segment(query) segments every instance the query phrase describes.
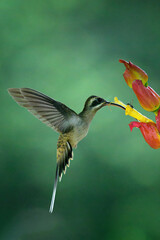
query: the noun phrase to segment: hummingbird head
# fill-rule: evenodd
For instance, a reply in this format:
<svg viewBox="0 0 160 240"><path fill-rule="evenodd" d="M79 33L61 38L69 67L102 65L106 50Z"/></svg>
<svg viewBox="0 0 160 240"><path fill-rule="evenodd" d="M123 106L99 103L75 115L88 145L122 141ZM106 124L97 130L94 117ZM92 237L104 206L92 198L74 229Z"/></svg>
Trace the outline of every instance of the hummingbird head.
<svg viewBox="0 0 160 240"><path fill-rule="evenodd" d="M86 111L88 111L86 110L95 112L97 111L103 107L111 103L109 102L108 102L102 98L95 96L90 96L86 101L84 106L84 110Z"/></svg>
<svg viewBox="0 0 160 240"><path fill-rule="evenodd" d="M110 106L110 105L118 107L125 109L124 107L118 104L113 102L109 102L104 99L97 96L90 96L86 101L84 105L83 111L82 111L79 115L84 118L89 122L91 122L91 121L98 110L105 106Z"/></svg>

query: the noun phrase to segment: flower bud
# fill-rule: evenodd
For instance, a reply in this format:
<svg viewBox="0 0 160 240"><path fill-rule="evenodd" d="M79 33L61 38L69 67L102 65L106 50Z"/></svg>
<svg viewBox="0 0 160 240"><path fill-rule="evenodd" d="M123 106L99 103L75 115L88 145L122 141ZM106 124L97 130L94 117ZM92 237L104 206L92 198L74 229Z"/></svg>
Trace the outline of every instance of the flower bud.
<svg viewBox="0 0 160 240"><path fill-rule="evenodd" d="M126 68L126 69L123 75L126 82L129 87L132 88L132 82L137 79L142 80L143 85L147 86L148 78L148 76L142 69L135 65L131 62L130 61L128 62L124 60L121 60L120 58L119 62L124 64Z"/></svg>
<svg viewBox="0 0 160 240"><path fill-rule="evenodd" d="M160 108L157 113L156 120L157 130L158 128L159 134L160 132Z"/></svg>
<svg viewBox="0 0 160 240"><path fill-rule="evenodd" d="M149 86L147 87L144 86L141 80L135 80L134 82L133 80L132 86L133 90L136 95L141 106L147 111L157 111L160 106L160 96L150 87Z"/></svg>

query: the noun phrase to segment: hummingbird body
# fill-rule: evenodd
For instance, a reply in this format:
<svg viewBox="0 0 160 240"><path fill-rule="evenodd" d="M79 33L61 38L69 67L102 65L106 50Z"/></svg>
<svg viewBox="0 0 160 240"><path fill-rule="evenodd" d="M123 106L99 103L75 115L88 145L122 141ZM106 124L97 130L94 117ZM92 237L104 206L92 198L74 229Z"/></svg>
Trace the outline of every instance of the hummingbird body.
<svg viewBox="0 0 160 240"><path fill-rule="evenodd" d="M62 134L65 135L66 135L73 148L76 148L77 145L79 141L80 141L87 135L89 127L89 124L81 119L78 115L77 119L73 119L73 121L71 121L71 124L72 130L67 133Z"/></svg>
<svg viewBox="0 0 160 240"><path fill-rule="evenodd" d="M53 210L56 192L57 187L58 179L61 180L62 174L66 172L66 167L70 165L70 160L73 159L73 153L72 149L77 147L78 142L80 141L87 135L90 124L97 111L104 106L109 105L115 105L120 107L120 105L113 103L108 102L100 97L94 96L89 97L86 101L82 112L78 114L76 113L65 105L35 90L28 88L12 88L8 89L9 93L18 104L26 108L34 115L43 122L52 128L56 131L60 133L59 138L57 144L57 163L56 172L53 191L51 203L50 208L50 212L54 211Z"/></svg>

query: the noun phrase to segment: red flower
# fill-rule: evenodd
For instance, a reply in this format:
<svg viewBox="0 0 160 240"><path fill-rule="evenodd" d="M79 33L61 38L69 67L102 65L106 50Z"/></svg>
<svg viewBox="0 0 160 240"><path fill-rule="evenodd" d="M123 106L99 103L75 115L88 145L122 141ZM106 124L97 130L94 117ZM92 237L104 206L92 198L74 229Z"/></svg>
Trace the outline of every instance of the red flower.
<svg viewBox="0 0 160 240"><path fill-rule="evenodd" d="M160 96L150 87L149 86L147 87L144 86L141 80L135 80L134 82L133 80L132 86L133 90L137 97L140 104L145 110L150 111L155 111L159 109L160 105Z"/></svg>
<svg viewBox="0 0 160 240"><path fill-rule="evenodd" d="M160 108L157 113L156 120L157 130L158 128L159 134L160 132Z"/></svg>
<svg viewBox="0 0 160 240"><path fill-rule="evenodd" d="M132 82L137 79L142 80L143 85L147 86L148 76L142 69L135 65L131 62L130 61L128 62L124 60L121 60L120 58L119 62L124 64L126 68L126 69L123 75L126 82L128 86L132 88Z"/></svg>
<svg viewBox="0 0 160 240"><path fill-rule="evenodd" d="M139 128L145 140L152 148L156 149L160 148L160 135L157 128L156 124L151 122L147 123L141 122L131 122L129 125L131 130L131 132L134 127L135 127Z"/></svg>

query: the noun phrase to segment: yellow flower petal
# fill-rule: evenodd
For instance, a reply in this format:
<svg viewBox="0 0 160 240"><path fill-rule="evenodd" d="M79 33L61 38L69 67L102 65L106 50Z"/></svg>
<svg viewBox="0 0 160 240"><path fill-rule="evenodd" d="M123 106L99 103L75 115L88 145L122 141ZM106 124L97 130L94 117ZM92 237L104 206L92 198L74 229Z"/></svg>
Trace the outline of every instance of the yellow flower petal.
<svg viewBox="0 0 160 240"><path fill-rule="evenodd" d="M140 113L129 105L126 106L125 114L130 116L136 119L141 122L148 123L149 122L153 122L153 121Z"/></svg>
<svg viewBox="0 0 160 240"><path fill-rule="evenodd" d="M136 119L141 122L147 123L151 122L154 123L153 121L140 113L129 105L125 105L123 102L119 101L117 97L115 97L114 100L114 102L124 107L125 107L125 115L128 115Z"/></svg>
<svg viewBox="0 0 160 240"><path fill-rule="evenodd" d="M119 101L117 97L115 97L114 100L114 102L126 108L126 106L123 102Z"/></svg>

